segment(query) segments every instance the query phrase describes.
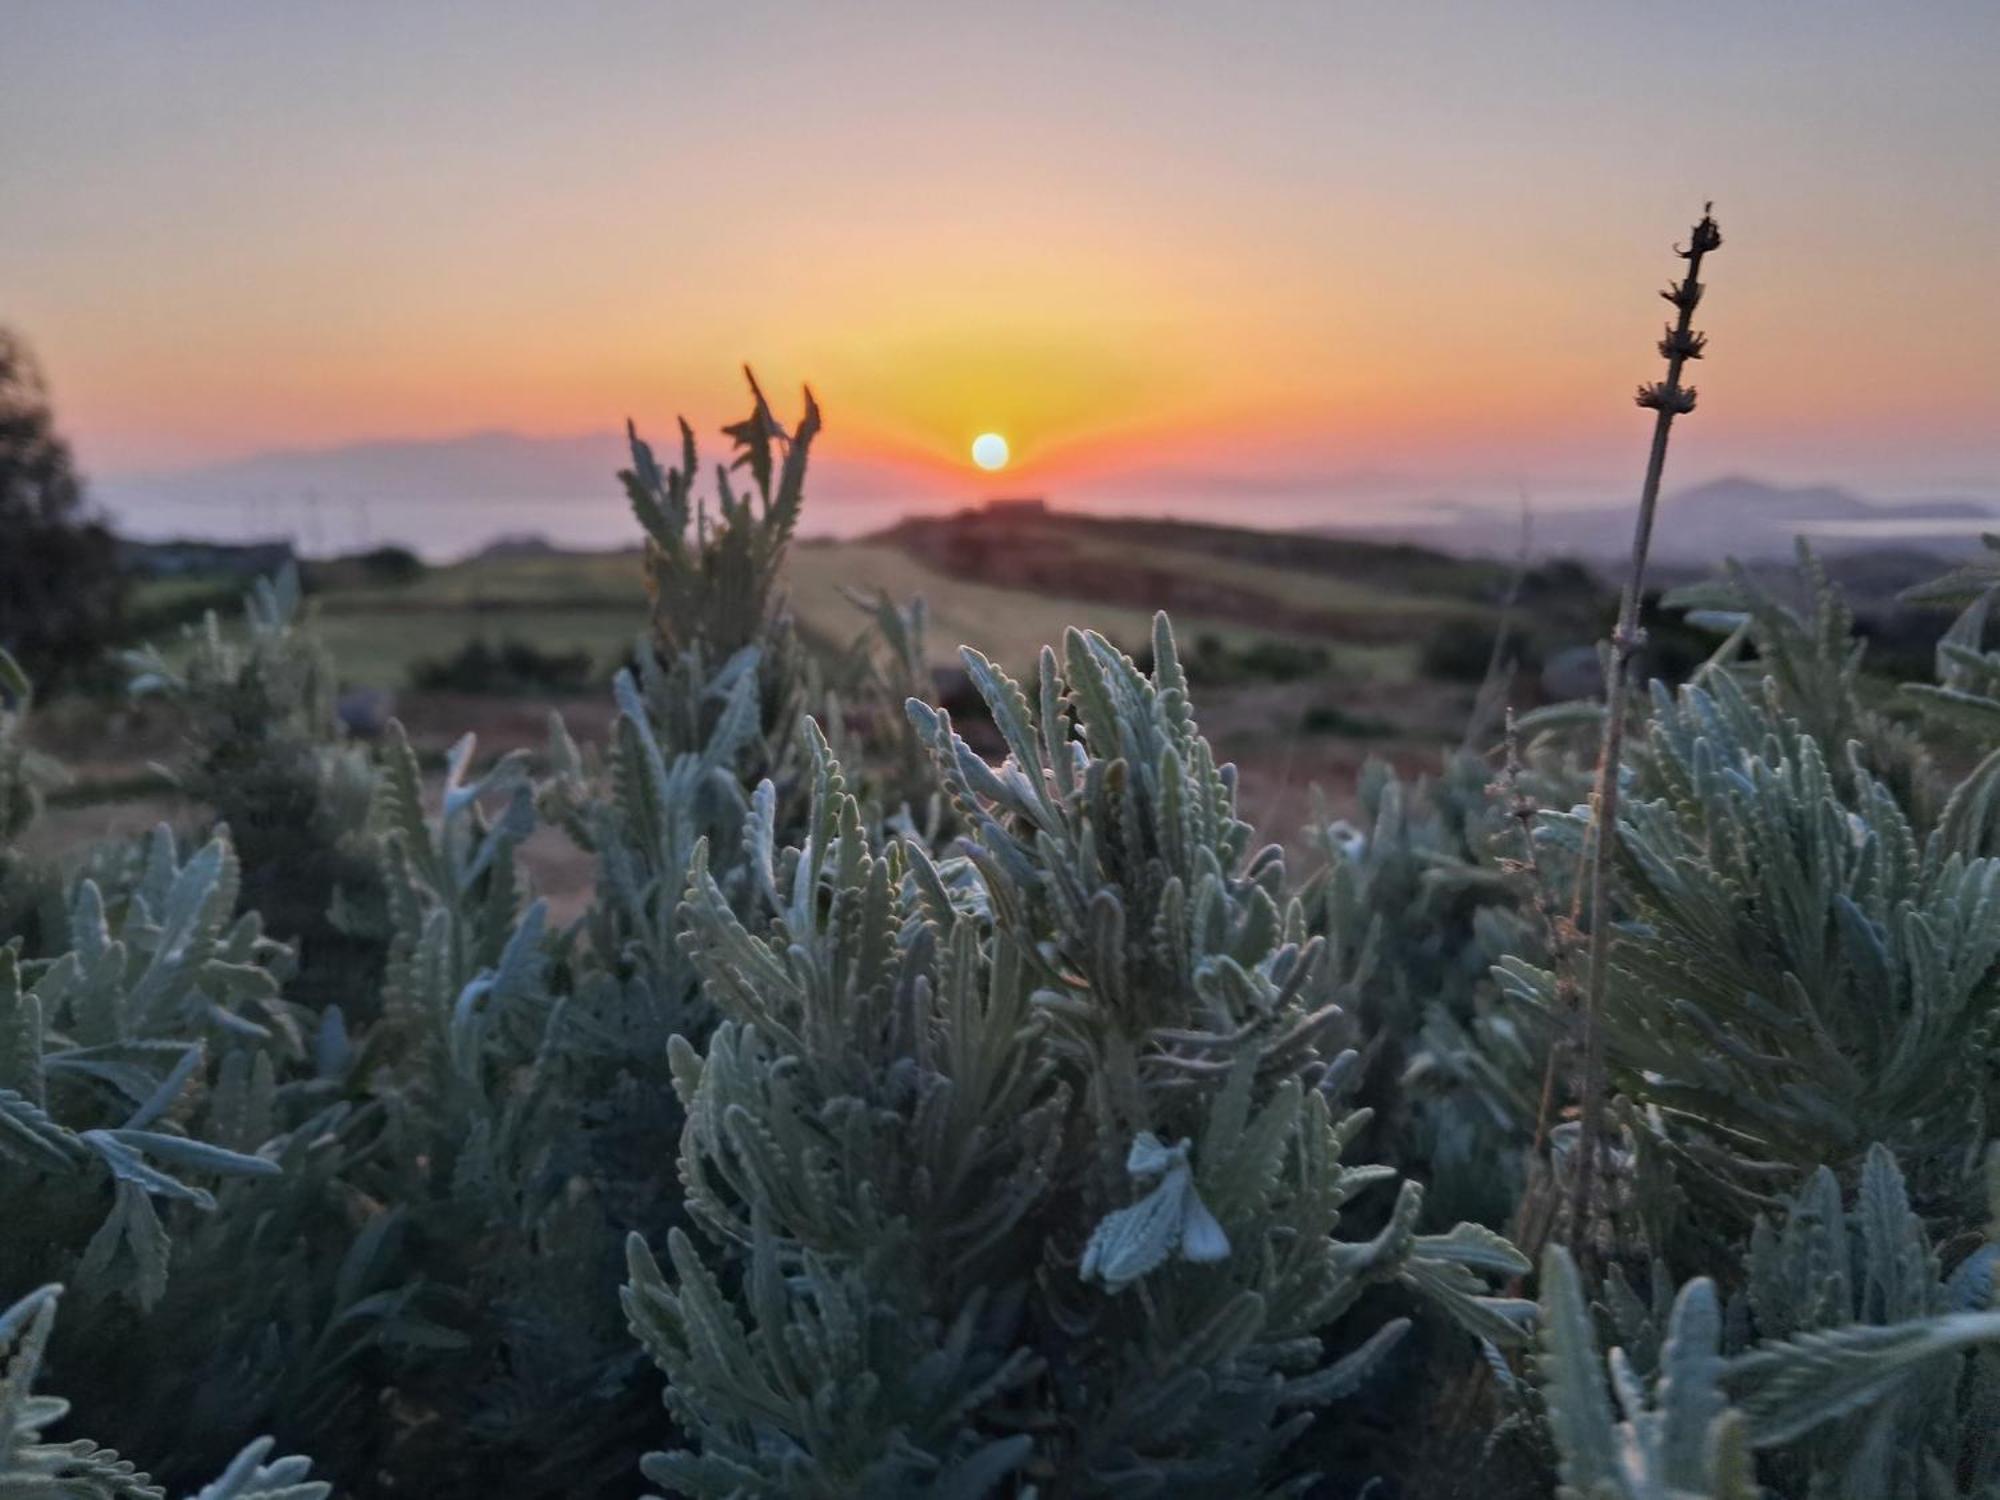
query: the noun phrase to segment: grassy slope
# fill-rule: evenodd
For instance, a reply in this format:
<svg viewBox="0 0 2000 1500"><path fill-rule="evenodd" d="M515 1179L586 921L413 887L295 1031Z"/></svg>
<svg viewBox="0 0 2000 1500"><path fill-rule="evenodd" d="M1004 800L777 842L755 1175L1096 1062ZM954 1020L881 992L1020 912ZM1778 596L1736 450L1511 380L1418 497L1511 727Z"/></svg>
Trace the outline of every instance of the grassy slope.
<svg viewBox="0 0 2000 1500"><path fill-rule="evenodd" d="M804 631L817 640L844 646L864 630L867 620L846 595L884 590L897 602L924 597L931 615L927 646L934 665L951 663L961 642L972 644L1013 668L1028 668L1041 644L1059 641L1066 625L1096 629L1127 646L1146 639L1151 610L1139 601L1112 603L1089 596L1088 567L1141 567L1161 577L1195 569L1241 593L1262 595L1287 613L1317 607L1429 618L1477 606L1398 591L1393 578L1365 584L1148 541L1120 548L1114 528L1090 536L1081 553L1087 567L1070 588L1051 591L1000 585L950 574L888 540L799 544L789 563L790 594ZM412 584L332 589L315 597L321 628L348 682L400 689L416 659L449 655L474 638L523 637L548 650L584 649L601 665L619 657L645 624L645 599L641 558L629 552L477 560L434 570ZM1177 627L1186 638L1211 633L1235 647L1269 634L1316 639L1315 633L1259 627L1233 610L1174 609ZM1359 676L1407 676L1411 653L1394 645L1331 643L1338 661Z"/></svg>
<svg viewBox="0 0 2000 1500"><path fill-rule="evenodd" d="M630 553L546 558L475 561L442 569L407 587L343 590L318 596L322 632L349 680L377 687L401 687L416 659L448 655L475 637L520 636L547 650L585 649L601 665L618 658L646 625L641 559ZM805 545L795 549L789 568L790 595L802 627L813 638L844 645L860 634L867 620L842 590L871 594L881 588L900 602L922 595L931 611L928 643L934 663L950 662L963 641L1014 665L1030 662L1043 641L1058 640L1065 624L1085 625L1129 643L1145 638L1146 612L987 587L945 577L894 547L861 543Z"/></svg>
<svg viewBox="0 0 2000 1500"><path fill-rule="evenodd" d="M1506 570L1421 549L1175 521L985 511L909 519L881 536L959 582L978 581L1051 597L1090 598L1143 611L1166 606L1187 633L1202 620L1229 622L1261 632L1335 644L1403 645L1448 621L1488 614L1505 589Z"/></svg>
<svg viewBox="0 0 2000 1500"><path fill-rule="evenodd" d="M959 644L971 644L1011 668L1029 669L1043 644L1059 644L1066 626L1097 630L1129 648L1148 639L1151 611L1143 607L1109 604L1077 594L1045 594L948 576L890 543L867 541L799 547L790 562L790 593L803 628L822 638L843 642L853 639L867 623L842 590L854 590L868 596L881 589L900 602L922 596L928 609L927 650L935 666L956 662ZM1224 619L1193 615L1176 619L1182 632L1211 631L1235 645L1268 633Z"/></svg>

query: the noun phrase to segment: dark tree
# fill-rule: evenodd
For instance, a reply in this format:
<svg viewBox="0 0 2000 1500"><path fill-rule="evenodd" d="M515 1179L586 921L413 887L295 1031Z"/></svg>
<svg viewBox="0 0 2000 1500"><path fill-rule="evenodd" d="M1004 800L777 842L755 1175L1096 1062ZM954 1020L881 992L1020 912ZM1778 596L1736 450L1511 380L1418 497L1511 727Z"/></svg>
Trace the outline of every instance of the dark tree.
<svg viewBox="0 0 2000 1500"><path fill-rule="evenodd" d="M124 586L112 533L89 513L68 445L56 431L43 377L24 339L0 327L0 643L9 649L44 690L73 682L98 660L115 636L122 610Z"/></svg>

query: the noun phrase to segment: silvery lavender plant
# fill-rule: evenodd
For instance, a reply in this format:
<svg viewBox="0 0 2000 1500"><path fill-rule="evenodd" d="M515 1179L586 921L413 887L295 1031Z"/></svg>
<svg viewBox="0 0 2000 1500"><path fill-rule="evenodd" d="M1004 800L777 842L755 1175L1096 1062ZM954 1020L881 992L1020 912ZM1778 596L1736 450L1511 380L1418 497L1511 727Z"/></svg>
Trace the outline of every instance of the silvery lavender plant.
<svg viewBox="0 0 2000 1500"><path fill-rule="evenodd" d="M1005 764L988 766L925 704L909 710L970 835L962 857L935 864L917 844L877 844L823 744L804 840L781 850L769 835L775 788L760 788L746 846L756 896L740 909L697 858L688 900L690 950L724 1019L705 1049L676 1044L675 1077L689 1115L681 1169L706 1252L687 1234L670 1239L671 1276L636 1243L626 1307L661 1366L690 1447L649 1460L650 1476L687 1494L989 1494L1299 1493L1313 1478L1288 1451L1320 1407L1354 1390L1408 1327L1399 1319L1332 1359L1325 1334L1371 1285L1402 1283L1493 1340L1514 1340L1522 1307L1488 1295L1484 1277L1526 1269L1498 1237L1465 1224L1438 1237L1416 1233L1422 1191L1406 1182L1380 1235L1357 1243L1336 1237L1346 1202L1390 1173L1340 1159L1366 1118L1339 1103L1343 1061L1323 1049L1337 1012L1305 1003L1321 949L1297 903L1281 904L1283 864L1233 813L1234 779L1196 731L1170 630L1160 618L1150 679L1101 638L1070 634L1064 669L1042 656L1039 723L1018 686L974 651L965 657L1010 750Z"/></svg>

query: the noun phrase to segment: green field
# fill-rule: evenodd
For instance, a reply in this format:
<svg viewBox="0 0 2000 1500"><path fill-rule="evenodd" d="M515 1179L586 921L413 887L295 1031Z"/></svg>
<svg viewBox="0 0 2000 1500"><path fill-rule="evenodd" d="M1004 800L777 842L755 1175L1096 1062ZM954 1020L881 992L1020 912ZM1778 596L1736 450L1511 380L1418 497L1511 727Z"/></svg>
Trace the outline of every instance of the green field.
<svg viewBox="0 0 2000 1500"><path fill-rule="evenodd" d="M450 655L475 639L523 638L545 651L584 651L606 672L645 628L647 608L641 554L627 551L477 559L434 569L408 584L332 587L314 593L313 608L345 682L376 688L404 688L416 662ZM1015 670L1029 670L1042 644L1059 642L1067 626L1094 629L1129 647L1147 639L1151 609L1067 593L995 585L945 573L888 540L799 543L788 561L788 586L794 610L806 637L828 648L844 647L869 629L867 617L850 596L885 592L899 603L922 597L930 613L926 652L935 666L955 662L960 644L971 644ZM1479 612L1476 604L1397 591L1392 580L1370 585L1226 557L1203 557L1152 542L1119 553L1109 537L1092 536L1084 549L1094 563L1169 572L1199 568L1203 576L1269 599L1280 611L1365 609L1417 619ZM1397 680L1412 671L1414 645L1347 642L1293 630L1259 628L1237 616L1175 609L1176 628L1185 639L1210 634L1234 649L1271 637L1324 645L1344 675ZM138 596L142 607L162 608L216 587L212 581L167 580L145 585Z"/></svg>

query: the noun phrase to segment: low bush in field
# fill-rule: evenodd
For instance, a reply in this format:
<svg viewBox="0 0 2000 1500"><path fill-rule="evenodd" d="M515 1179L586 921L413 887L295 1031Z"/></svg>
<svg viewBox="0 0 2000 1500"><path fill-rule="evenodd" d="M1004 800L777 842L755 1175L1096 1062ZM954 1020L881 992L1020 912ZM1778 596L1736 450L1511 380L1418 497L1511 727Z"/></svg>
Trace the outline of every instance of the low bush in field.
<svg viewBox="0 0 2000 1500"><path fill-rule="evenodd" d="M1475 684L1485 680L1494 663L1496 634L1500 633L1494 623L1482 620L1455 619L1443 622L1426 637L1419 650L1419 670L1423 675L1449 682ZM1515 627L1507 627L1500 653L1500 663L1531 671L1541 666L1541 644Z"/></svg>
<svg viewBox="0 0 2000 1500"><path fill-rule="evenodd" d="M546 651L527 640L506 635L495 645L482 636L473 638L448 658L423 658L411 666L409 676L413 689L495 696L569 696L587 691L593 684L591 656L586 651Z"/></svg>
<svg viewBox="0 0 2000 1500"><path fill-rule="evenodd" d="M1307 733L1341 736L1358 739L1382 738L1397 734L1398 726L1391 721L1378 716L1355 712L1336 705L1315 705L1306 709L1300 720L1300 728Z"/></svg>
<svg viewBox="0 0 2000 1500"><path fill-rule="evenodd" d="M1326 673L1333 663L1327 647L1300 643L1274 637L1262 637L1235 648L1213 634L1197 635L1184 667L1191 683L1211 686L1253 681L1289 682Z"/></svg>
<svg viewBox="0 0 2000 1500"><path fill-rule="evenodd" d="M430 571L422 559L406 547L389 544L350 554L308 560L301 565L302 580L307 593L317 594L334 589L372 587L401 587L420 581Z"/></svg>

